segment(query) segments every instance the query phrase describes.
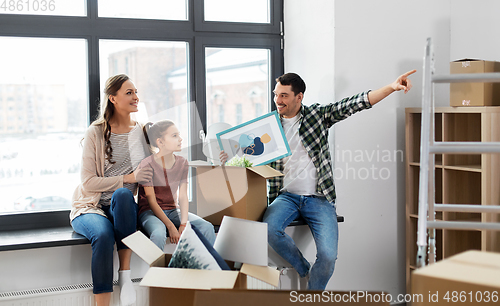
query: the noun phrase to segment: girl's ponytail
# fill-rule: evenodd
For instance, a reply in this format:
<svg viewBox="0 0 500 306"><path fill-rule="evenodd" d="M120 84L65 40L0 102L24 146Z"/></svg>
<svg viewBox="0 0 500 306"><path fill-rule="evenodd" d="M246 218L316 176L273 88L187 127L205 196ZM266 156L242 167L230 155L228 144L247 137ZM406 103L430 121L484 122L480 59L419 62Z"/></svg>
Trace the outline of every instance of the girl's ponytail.
<svg viewBox="0 0 500 306"><path fill-rule="evenodd" d="M151 146L150 137L147 135L150 135L150 130L153 125L153 123L149 122L145 124L143 128L143 131L147 144Z"/></svg>
<svg viewBox="0 0 500 306"><path fill-rule="evenodd" d="M174 125L174 122L170 120L162 120L153 124L153 123L149 122L144 125L143 130L144 135L147 143L150 147L151 151L154 152L154 148L158 148L156 142L158 138L161 138L170 126Z"/></svg>

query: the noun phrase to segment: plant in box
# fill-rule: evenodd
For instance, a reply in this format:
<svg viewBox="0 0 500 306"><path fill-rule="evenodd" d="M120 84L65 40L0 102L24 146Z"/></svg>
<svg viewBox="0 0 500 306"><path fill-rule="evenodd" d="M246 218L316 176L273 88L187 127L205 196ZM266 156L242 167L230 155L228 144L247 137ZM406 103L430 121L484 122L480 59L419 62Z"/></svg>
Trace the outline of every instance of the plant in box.
<svg viewBox="0 0 500 306"><path fill-rule="evenodd" d="M247 168L248 167L252 167L253 165L253 163L249 161L247 157L244 155L241 157L235 155L232 159L227 162L226 163L227 166L234 166Z"/></svg>

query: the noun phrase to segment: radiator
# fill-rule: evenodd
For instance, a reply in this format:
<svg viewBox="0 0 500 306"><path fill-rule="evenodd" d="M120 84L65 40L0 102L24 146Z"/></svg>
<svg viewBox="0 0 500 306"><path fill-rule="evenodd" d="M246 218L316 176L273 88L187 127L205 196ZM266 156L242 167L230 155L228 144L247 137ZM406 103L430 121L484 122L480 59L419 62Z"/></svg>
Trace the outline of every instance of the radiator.
<svg viewBox="0 0 500 306"><path fill-rule="evenodd" d="M92 290L92 284L88 284L83 284L48 288L0 293L0 306L95 306ZM135 306L149 306L149 292L148 288L139 286L140 279L133 279L137 297ZM110 305L115 306L119 306L119 288L115 285Z"/></svg>
<svg viewBox="0 0 500 306"><path fill-rule="evenodd" d="M252 277L248 276L247 279L247 287L248 289L263 290L276 290L277 288L271 285Z"/></svg>
<svg viewBox="0 0 500 306"><path fill-rule="evenodd" d="M95 305L92 289L92 283L66 286L46 288L31 290L19 291L0 293L0 306L91 306ZM148 288L139 286L140 279L133 279L137 297L135 306L149 306L149 292ZM275 287L252 277L247 277L247 289L275 290ZM119 288L115 286L111 299L111 306L119 306Z"/></svg>

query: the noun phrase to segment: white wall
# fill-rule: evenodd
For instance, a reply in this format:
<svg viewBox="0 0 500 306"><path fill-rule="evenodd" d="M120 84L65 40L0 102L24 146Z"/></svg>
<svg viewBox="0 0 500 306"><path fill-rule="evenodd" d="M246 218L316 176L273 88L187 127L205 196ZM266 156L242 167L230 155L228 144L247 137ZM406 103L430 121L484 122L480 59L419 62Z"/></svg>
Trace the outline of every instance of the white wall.
<svg viewBox="0 0 500 306"><path fill-rule="evenodd" d="M339 124L335 127L336 147L339 151L363 150L364 154L361 162L336 158L336 167L345 170L348 166L356 169L357 178L348 177L337 180L339 211L346 215L347 223L342 227L344 235L340 243L341 254L333 285L342 289L385 290L394 295L405 292L405 174L403 157L405 138L404 108L421 105L422 61L426 39L431 36L434 41L436 68L438 72L447 73L449 63L450 1L418 1L404 2L393 0L379 1L351 0L347 1L336 1L335 28L336 32L335 47L336 53L335 86L337 99L367 89L375 89L391 82L399 75L411 69L420 70L411 77L415 87L407 94L399 92L392 95L372 109ZM448 105L448 86L444 85L436 89L437 105ZM367 168L371 170L368 179L364 179ZM378 159L369 161L373 153ZM379 170L372 173L372 167Z"/></svg>
<svg viewBox="0 0 500 306"><path fill-rule="evenodd" d="M0 252L0 269L1 273L0 282L0 292L4 292L44 288L74 284L91 283L91 248L89 243L85 245L45 248L14 251L6 251ZM148 269L148 265L133 253L131 264L131 274L132 278L138 278L143 276ZM115 250L114 267L114 279L118 279L118 257Z"/></svg>
<svg viewBox="0 0 500 306"><path fill-rule="evenodd" d="M496 61L500 61L500 39L498 39L498 32L500 28L500 20L498 17L499 1L495 0L477 0L473 2L465 0L456 0L452 2L451 11L451 27L453 30L451 33L451 60L466 58L480 59Z"/></svg>
<svg viewBox="0 0 500 306"><path fill-rule="evenodd" d="M337 203L337 213L345 216L346 222L340 224L339 255L334 275L327 289L346 290L384 290L394 294L405 293L405 227L404 223L405 191L404 163L401 159L404 148L404 107L420 106L422 76L421 71L424 48L427 37L432 37L435 43L436 63L437 72L447 73L450 51L450 1L402 1L390 0L382 1L360 0L285 0L285 70L299 73L306 80L307 87L304 104L327 103L370 89L376 89L393 81L402 73L412 69L420 70L412 78L414 89L406 95L397 92L372 109L358 114L338 124L332 130L331 149L336 148L335 165L336 171ZM436 88L437 105L447 105L449 87ZM308 255L314 251L314 244L310 244L305 251ZM345 176L348 168L349 177Z"/></svg>

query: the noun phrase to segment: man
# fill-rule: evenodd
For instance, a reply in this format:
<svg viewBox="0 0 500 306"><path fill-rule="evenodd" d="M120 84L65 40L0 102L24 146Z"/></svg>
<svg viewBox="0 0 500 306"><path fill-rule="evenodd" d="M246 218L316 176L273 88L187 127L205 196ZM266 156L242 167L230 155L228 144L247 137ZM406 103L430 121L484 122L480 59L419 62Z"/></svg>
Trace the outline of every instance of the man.
<svg viewBox="0 0 500 306"><path fill-rule="evenodd" d="M302 278L307 280L307 290L324 290L334 271L338 244L338 228L335 201L336 197L328 141L329 128L334 124L361 110L368 109L395 91L403 90L406 94L412 86L408 76L417 71L413 70L402 75L394 82L377 90L364 92L349 98L327 105L316 104L309 106L302 105L306 85L299 75L292 73L285 74L276 79L277 83L274 90L274 99L292 155L274 162L270 166L284 173L284 177L269 179L269 205L262 220L268 224L268 239L271 246L279 255L289 262ZM312 266L304 257L290 236L285 233L285 228L300 215L311 230L317 249L316 261Z"/></svg>

